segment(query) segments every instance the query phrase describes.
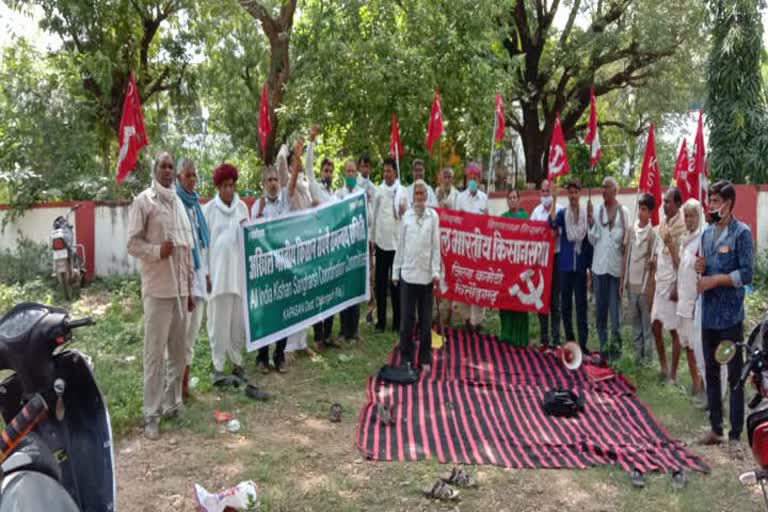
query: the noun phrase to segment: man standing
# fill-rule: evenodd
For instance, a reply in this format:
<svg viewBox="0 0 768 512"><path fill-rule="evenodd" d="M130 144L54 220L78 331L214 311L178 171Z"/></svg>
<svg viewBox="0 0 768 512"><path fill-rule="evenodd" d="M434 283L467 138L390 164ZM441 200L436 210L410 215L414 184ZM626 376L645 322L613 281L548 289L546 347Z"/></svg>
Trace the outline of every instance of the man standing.
<svg viewBox="0 0 768 512"><path fill-rule="evenodd" d="M194 268L194 278L191 295L195 306L189 317L185 339L187 343L186 349L186 362L182 382L182 396L184 400L190 398L189 384L190 372L194 354L194 347L201 327L205 303L210 286L207 261L209 242L209 231L200 204L198 195L195 191L197 176L194 164L191 160L184 159L179 163L177 178L176 191L185 209L191 225L194 242L192 252Z"/></svg>
<svg viewBox="0 0 768 512"><path fill-rule="evenodd" d="M560 345L560 325L561 321L560 302L559 268L560 238L555 231L555 246L550 297L550 309L549 313L538 314L541 336L541 345L546 348L554 348ZM530 217L531 221L549 222L553 201L549 181L545 180L540 184L540 204L535 207ZM561 211L563 207L555 202L556 213Z"/></svg>
<svg viewBox="0 0 768 512"><path fill-rule="evenodd" d="M453 168L447 167L440 172L440 185L436 191L436 195L438 203L438 207L448 209L456 209L459 192L453 185ZM437 313L440 320L440 325L446 326L450 326L453 305L452 301L442 297L439 301L439 305Z"/></svg>
<svg viewBox="0 0 768 512"><path fill-rule="evenodd" d="M263 170L262 176L264 195L252 205L251 218L257 222L261 222L282 216L288 209L285 189L281 188L276 168L269 166ZM287 338L283 338L275 343L272 361L275 369L280 373L286 373L285 352ZM258 349L257 362L257 368L262 374L270 372L269 355L269 346L265 346Z"/></svg>
<svg viewBox="0 0 768 512"><path fill-rule="evenodd" d="M406 187L401 187L400 194L396 199L396 201L400 209L400 215L403 216L406 210L413 205L414 197L414 185L416 181L420 180L424 181L426 172L423 160L415 159L412 165L413 183ZM427 205L431 207L437 206L437 199L433 189L425 182L428 192Z"/></svg>
<svg viewBox="0 0 768 512"><path fill-rule="evenodd" d="M703 255L696 261L696 271L703 276L698 281L698 290L702 296L702 338L706 368L705 373L711 431L701 440L703 444L712 445L722 443L723 427L720 376L720 370L715 358L715 352L719 343L724 340L743 342L743 332L745 287L752 282L754 263L752 235L749 226L733 218L733 210L736 199L736 191L729 181L718 181L709 188L709 216L711 224L706 227L702 235ZM739 346L735 355L728 365L728 380L731 388L729 409L730 417L729 447L737 448L744 423L744 393L742 387L735 388L742 374L743 360L742 350Z"/></svg>
<svg viewBox="0 0 768 512"><path fill-rule="evenodd" d="M373 222L371 230L375 253L375 283L377 318L375 329L378 333L384 332L386 325L387 299L387 290L389 290L392 303L393 331L400 331L400 311L399 290L396 284L392 281L391 274L400 231L401 217L395 201L401 186L396 178L395 163L393 159L387 157L383 164L383 171L384 183L378 188L373 207Z"/></svg>
<svg viewBox="0 0 768 512"><path fill-rule="evenodd" d="M340 312L341 334L347 342L352 343L359 341L360 304L355 304ZM364 191L358 185L357 169L354 160L348 160L344 166L344 186L335 192L336 199L341 200L352 194L358 193ZM368 226L370 224L370 209L369 213Z"/></svg>
<svg viewBox="0 0 768 512"><path fill-rule="evenodd" d="M194 242L191 226L183 205L174 190L174 160L168 152L162 152L156 158L154 165L154 177L152 185L137 196L130 207L127 252L141 261L142 292L144 313L144 434L147 439L156 440L160 436L159 425L160 415L177 415L182 407L181 383L186 361L186 333L187 313L194 310L195 305L191 295L194 273L192 254Z"/></svg>
<svg viewBox="0 0 768 512"><path fill-rule="evenodd" d="M677 188L669 188L663 196L663 206L665 217L658 229L658 235L654 257L655 277L656 286L651 316L653 332L662 376L672 383L676 383L676 374L681 352L681 347L677 330L678 325L677 306L678 299L677 282L677 273L679 265L679 252L683 238L686 233L684 216L681 212L681 196ZM669 329L672 339L672 367L668 368L662 329Z"/></svg>
<svg viewBox="0 0 768 512"><path fill-rule="evenodd" d="M373 205L376 192L376 188L370 178L371 164L370 156L364 152L358 159L358 187L366 191L367 202L368 202L369 217L372 222L373 216ZM366 321L369 325L373 324L373 312L375 311L376 305L374 282L375 270L373 244L371 243L369 247L369 284L371 295L367 307ZM370 231L372 225L370 220L368 226Z"/></svg>
<svg viewBox="0 0 768 512"><path fill-rule="evenodd" d="M415 367L418 363L425 375L429 374L431 367L431 333L433 288L438 285L441 261L439 233L439 219L437 213L426 205L427 197L427 184L422 180L417 180L414 184L414 202L412 208L407 211L403 220L392 273L393 280L400 283L403 323L400 332L400 342L399 349L404 363ZM418 359L414 361L414 328L416 315L418 315L419 349Z"/></svg>
<svg viewBox="0 0 768 512"><path fill-rule="evenodd" d="M552 186L552 203L550 213L550 227L558 230L561 247L559 262L560 275L562 319L566 341L575 340L572 317L574 297L577 317L578 341L583 351L587 351L588 334L587 295L587 273L592 261L592 249L588 237L587 209L580 205L581 184L577 178L573 178L567 182L568 206L558 211L556 203L558 190L556 186Z"/></svg>
<svg viewBox="0 0 768 512"><path fill-rule="evenodd" d="M620 292L624 269L624 253L628 227L629 211L617 202L618 185L614 178L606 177L602 182L604 203L598 207L596 218L593 214L592 203L588 205L589 240L593 247L592 273L596 300L596 321L602 362L617 360L621 355L620 316ZM608 343L608 317L610 313L611 327L611 344Z"/></svg>
<svg viewBox="0 0 768 512"><path fill-rule="evenodd" d="M651 262L655 245L655 232L650 220L656 206L654 196L646 193L640 195L637 208L637 222L629 227L629 236L626 253L626 267L627 271L624 282L625 288L628 292L628 299L629 317L633 326L633 343L635 350L635 362L638 367L642 364L650 365L652 358L651 325L650 318L651 286L653 279L651 273Z"/></svg>
<svg viewBox="0 0 768 512"><path fill-rule="evenodd" d="M467 189L458 195L455 209L463 211L484 215L488 215L488 199L486 194L479 190L479 183L482 173L481 165L475 162L470 162L465 169L465 174L468 180L468 184ZM464 320L467 330L479 332L482 330L482 322L484 314L484 308L478 305L472 304L463 304L458 302L454 302L454 307L459 309Z"/></svg>

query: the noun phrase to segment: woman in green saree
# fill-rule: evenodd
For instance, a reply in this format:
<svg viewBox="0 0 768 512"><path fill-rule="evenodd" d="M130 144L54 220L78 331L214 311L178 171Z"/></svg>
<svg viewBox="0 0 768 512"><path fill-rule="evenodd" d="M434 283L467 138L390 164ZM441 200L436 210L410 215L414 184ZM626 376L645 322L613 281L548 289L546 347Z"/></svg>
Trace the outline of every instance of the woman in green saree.
<svg viewBox="0 0 768 512"><path fill-rule="evenodd" d="M500 324L501 325L499 338L502 342L509 343L517 347L527 347L529 342L528 312L522 312L503 310L499 310ZM505 217L521 219L528 219L528 213L519 206L519 192L514 189L508 191L507 196L507 203L509 210L501 215Z"/></svg>

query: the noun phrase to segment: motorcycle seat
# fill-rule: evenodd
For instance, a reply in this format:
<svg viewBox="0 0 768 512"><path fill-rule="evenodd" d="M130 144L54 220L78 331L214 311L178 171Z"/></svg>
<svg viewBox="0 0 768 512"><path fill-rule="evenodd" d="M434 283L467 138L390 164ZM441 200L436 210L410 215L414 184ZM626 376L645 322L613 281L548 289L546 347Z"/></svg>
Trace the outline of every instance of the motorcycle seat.
<svg viewBox="0 0 768 512"><path fill-rule="evenodd" d="M36 433L29 433L19 444L17 448L1 465L3 475L7 476L15 472L22 471L30 471L42 473L52 478L58 482L61 482L61 472L60 467L53 454L41 438Z"/></svg>

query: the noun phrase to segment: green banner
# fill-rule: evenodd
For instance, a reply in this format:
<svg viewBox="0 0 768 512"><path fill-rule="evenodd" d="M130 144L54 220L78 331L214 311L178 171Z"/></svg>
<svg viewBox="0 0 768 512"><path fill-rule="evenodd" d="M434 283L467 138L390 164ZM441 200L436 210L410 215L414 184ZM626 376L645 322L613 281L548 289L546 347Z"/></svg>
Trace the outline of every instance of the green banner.
<svg viewBox="0 0 768 512"><path fill-rule="evenodd" d="M241 238L244 267L245 291L244 309L248 351L252 351L288 336L348 307L368 300L370 296L369 282L367 208L365 194L361 192L339 201L331 202L314 209L296 212L271 220L244 224Z"/></svg>

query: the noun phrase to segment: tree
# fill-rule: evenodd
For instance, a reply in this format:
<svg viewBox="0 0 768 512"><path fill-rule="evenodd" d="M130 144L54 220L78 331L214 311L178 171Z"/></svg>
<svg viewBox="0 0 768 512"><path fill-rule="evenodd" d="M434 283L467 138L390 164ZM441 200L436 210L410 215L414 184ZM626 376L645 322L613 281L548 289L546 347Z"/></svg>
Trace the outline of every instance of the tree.
<svg viewBox="0 0 768 512"><path fill-rule="evenodd" d="M265 148L262 158L266 164L271 164L276 154L275 143L278 126L278 119L274 111L282 105L286 90L286 85L291 75L290 43L293 26L293 19L297 4L297 0L284 0L276 16L261 2L254 0L239 0L240 5L255 19L259 21L269 42L269 68L266 84L269 101L269 113L272 130L267 137Z"/></svg>
<svg viewBox="0 0 768 512"><path fill-rule="evenodd" d="M763 52L762 30L759 0L710 0L709 5L713 20L713 40L708 67L708 95L706 104L707 122L710 128L710 171L714 177L723 178L742 183L763 183L768 178L765 157L768 153L768 113L764 85L761 73L761 60Z"/></svg>
<svg viewBox="0 0 768 512"><path fill-rule="evenodd" d="M561 4L560 0L514 0L507 15L498 20L504 35L503 44L509 59L507 67L513 82L507 95L518 108L509 112L509 123L521 136L525 152L528 181L537 183L543 179L547 170L546 156L556 114L560 112L565 138L573 138L582 126L579 122L589 105L590 87L598 97L627 88L640 90L659 78L668 67L687 62L689 74L695 72L691 65L702 48L703 6L687 0L573 0L569 2L567 20L562 28L554 27L554 21ZM643 126L632 126L609 117L601 120L601 126L615 126L636 135L642 132ZM688 105L675 105L675 111L686 109ZM579 26L578 19L587 19L585 26ZM665 97L656 97L654 101L664 101Z"/></svg>

